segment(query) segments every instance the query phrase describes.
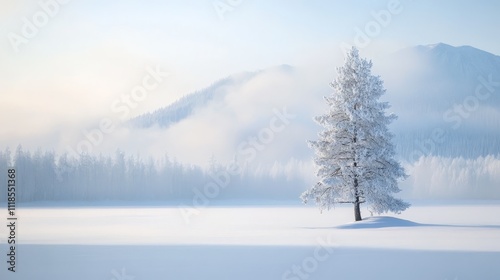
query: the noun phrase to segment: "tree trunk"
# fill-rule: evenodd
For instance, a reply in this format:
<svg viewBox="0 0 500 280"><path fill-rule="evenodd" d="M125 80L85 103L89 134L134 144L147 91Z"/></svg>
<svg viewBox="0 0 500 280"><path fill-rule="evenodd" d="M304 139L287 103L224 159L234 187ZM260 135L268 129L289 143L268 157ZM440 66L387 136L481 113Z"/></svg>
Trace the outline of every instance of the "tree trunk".
<svg viewBox="0 0 500 280"><path fill-rule="evenodd" d="M354 211L355 217L355 221L360 221L362 220L361 215L360 208L360 204L359 202L355 202L354 205ZM359 200L358 197L357 200Z"/></svg>
<svg viewBox="0 0 500 280"><path fill-rule="evenodd" d="M362 220L361 216L360 205L360 200L358 186L358 179L356 178L355 177L354 182L355 198L354 207L355 221L360 221ZM355 165L356 167L356 162Z"/></svg>

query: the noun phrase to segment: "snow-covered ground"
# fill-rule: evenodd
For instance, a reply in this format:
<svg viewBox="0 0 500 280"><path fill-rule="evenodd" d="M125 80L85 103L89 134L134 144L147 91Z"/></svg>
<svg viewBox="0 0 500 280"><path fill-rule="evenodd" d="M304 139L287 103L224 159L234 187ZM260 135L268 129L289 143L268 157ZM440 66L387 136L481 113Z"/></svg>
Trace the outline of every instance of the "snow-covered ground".
<svg viewBox="0 0 500 280"><path fill-rule="evenodd" d="M351 207L342 207L320 214L316 208L300 206L215 206L190 212L176 206L154 205L126 206L121 205L107 206L78 206L38 204L22 205L18 210L18 237L16 273L7 271L7 229L2 225L0 232L1 249L3 260L0 269L0 279L53 280L66 279L121 280L184 279L277 279L500 279L500 201L480 202L441 202L414 202L413 206L401 215L369 218L359 223L352 223L353 212ZM1 211L0 219L7 222L6 211ZM363 208L365 217L370 214Z"/></svg>

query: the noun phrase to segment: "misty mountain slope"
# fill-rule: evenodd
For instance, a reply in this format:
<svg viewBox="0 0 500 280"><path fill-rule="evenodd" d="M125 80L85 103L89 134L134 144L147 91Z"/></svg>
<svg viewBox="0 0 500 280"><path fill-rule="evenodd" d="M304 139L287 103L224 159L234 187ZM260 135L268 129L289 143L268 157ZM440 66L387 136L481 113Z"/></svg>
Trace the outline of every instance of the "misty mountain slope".
<svg viewBox="0 0 500 280"><path fill-rule="evenodd" d="M390 71L400 73L399 79L403 79L403 83L393 83L398 85L390 89L405 98L410 98L419 105L426 105L430 108L437 109L444 109L455 103L460 102L469 95L474 95L478 86L483 86L481 93L486 89L489 93L500 86L500 57L490 53L468 46L455 47L441 43L403 49L386 58L384 75L391 77ZM485 105L491 104L500 105L500 98L489 95L487 104L480 104ZM430 101L424 98L433 98ZM483 95L487 95L486 91Z"/></svg>
<svg viewBox="0 0 500 280"><path fill-rule="evenodd" d="M500 153L500 78L500 57L490 53L468 46L455 47L441 43L430 45L413 47L402 50L387 58L381 71L387 88L387 98L393 110L399 117L393 126L396 137L398 154L410 161L414 161L421 155L463 156L469 158Z"/></svg>
<svg viewBox="0 0 500 280"><path fill-rule="evenodd" d="M166 128L175 123L177 123L189 117L198 109L205 107L211 102L217 99L223 99L233 88L246 83L257 76L262 74L267 70L262 70L264 71L246 72L229 76L214 83L208 87L185 96L168 106L160 108L153 112L144 114L134 118L129 122L133 125L140 128L146 128L156 126ZM293 67L286 65L282 65L275 68L285 71L293 71Z"/></svg>
<svg viewBox="0 0 500 280"><path fill-rule="evenodd" d="M168 127L172 124L180 121L189 117L195 110L204 106L220 95L224 95L226 92L224 89L233 85L237 82L233 77L228 77L218 81L206 88L185 96L168 106L156 110L156 111L138 116L130 121L132 125L142 128L146 128L157 125L164 128ZM246 75L254 76L250 73Z"/></svg>
<svg viewBox="0 0 500 280"><path fill-rule="evenodd" d="M324 83L312 82L312 78L304 80L303 70L286 65L279 65L255 72L233 75L199 92L188 95L172 105L164 107L153 113L142 115L132 120L124 129L128 130L127 143L135 143L135 147L141 147L138 153L155 155L160 151L187 162L204 165L214 156L216 160L224 163L237 158L242 164L256 166L262 163L272 167L275 161L286 162L293 158L299 160L310 159L311 154L304 139L314 139L318 127L314 125L313 116L323 109L318 109L318 104L325 105L321 97L329 92L328 81Z"/></svg>
<svg viewBox="0 0 500 280"><path fill-rule="evenodd" d="M496 55L480 50L470 46L465 46L455 47L443 43L421 46L414 48L419 52L421 56L426 57L429 61L433 62L437 70L445 71L449 71L449 75L457 80L457 82L462 82L458 79L465 79L465 81L470 81L469 78L473 81L477 81L477 77L482 76L487 76L491 74L497 76L500 72L500 57Z"/></svg>

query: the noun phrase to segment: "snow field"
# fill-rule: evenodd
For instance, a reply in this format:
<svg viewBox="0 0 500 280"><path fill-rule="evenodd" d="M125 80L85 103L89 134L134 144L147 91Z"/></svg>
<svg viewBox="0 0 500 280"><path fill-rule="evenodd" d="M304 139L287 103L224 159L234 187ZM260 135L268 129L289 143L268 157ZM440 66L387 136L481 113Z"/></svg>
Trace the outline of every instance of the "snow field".
<svg viewBox="0 0 500 280"><path fill-rule="evenodd" d="M500 279L500 218L497 214L500 209L500 202L455 202L417 203L401 215L389 217L373 217L354 224L352 207L339 207L333 211L320 213L316 208L296 206L216 206L202 209L187 225L177 206L63 206L52 207L34 204L19 208L18 249L17 273L8 272L6 263L0 270L0 279L104 279L108 280L175 279L414 279ZM6 230L2 227L0 234L2 256L7 251ZM6 214L1 212L0 218L6 221ZM363 208L364 217L370 214Z"/></svg>

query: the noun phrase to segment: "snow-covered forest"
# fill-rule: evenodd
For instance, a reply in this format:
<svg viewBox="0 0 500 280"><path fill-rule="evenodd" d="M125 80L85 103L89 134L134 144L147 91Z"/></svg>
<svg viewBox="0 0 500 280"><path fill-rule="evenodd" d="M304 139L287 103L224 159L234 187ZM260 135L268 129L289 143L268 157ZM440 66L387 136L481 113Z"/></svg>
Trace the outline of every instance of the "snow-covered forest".
<svg viewBox="0 0 500 280"><path fill-rule="evenodd" d="M195 189L203 190L204 185L214 181L214 175L223 173L229 167L208 158L209 168L182 163L167 155L159 159L149 158L145 159L118 151L112 156L99 156L89 155L73 158L66 154L60 155L42 150L30 151L18 147L14 152L8 149L0 152L0 168L6 169L10 166L16 166L19 176L18 181L19 187L17 195L20 201L67 200L160 200L164 201L181 200L191 200L195 194ZM500 199L500 157L491 155L472 159L436 156L422 156L414 163L404 162L404 167L411 176L400 183L402 190L401 197L413 198ZM270 165L261 165L245 169L236 176L231 176L228 186L214 199L243 199L288 200L296 201L301 192L312 185L314 180L311 162L292 160L284 163L276 162ZM0 180L5 180L6 173L0 173ZM1 196L1 201L5 201L7 196Z"/></svg>
<svg viewBox="0 0 500 280"><path fill-rule="evenodd" d="M30 152L19 147L13 153L8 149L0 152L0 169L5 170L11 166L15 166L18 177L17 199L22 202L64 200L96 201L111 200L160 200L164 201L185 200L191 200L197 194L196 190L203 192L204 186L214 181L219 177L228 175L229 180L228 185L213 199L296 199L305 184L300 170L304 167L298 162L291 162L286 166L276 165L248 170L243 169L237 174L229 173L226 166L221 165L212 159L208 168L187 164L183 164L167 155L160 159L151 158L144 160L136 156L128 155L121 151L116 151L115 156L107 156L81 155L77 159L64 154L59 156L54 153L40 150ZM0 174L0 180L6 180L6 174ZM2 196L2 201L6 201L6 196Z"/></svg>

